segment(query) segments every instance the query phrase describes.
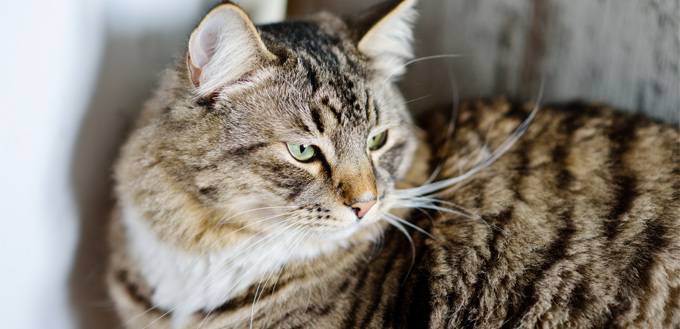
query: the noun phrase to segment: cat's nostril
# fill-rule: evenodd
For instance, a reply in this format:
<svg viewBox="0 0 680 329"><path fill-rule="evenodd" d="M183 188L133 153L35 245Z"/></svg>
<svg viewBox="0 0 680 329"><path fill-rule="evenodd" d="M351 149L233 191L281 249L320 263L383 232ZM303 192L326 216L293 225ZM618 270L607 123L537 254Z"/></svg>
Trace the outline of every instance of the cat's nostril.
<svg viewBox="0 0 680 329"><path fill-rule="evenodd" d="M358 219L360 219L364 217L364 215L378 202L375 200L368 200L370 201L366 201L356 202L350 205L350 206L354 211Z"/></svg>

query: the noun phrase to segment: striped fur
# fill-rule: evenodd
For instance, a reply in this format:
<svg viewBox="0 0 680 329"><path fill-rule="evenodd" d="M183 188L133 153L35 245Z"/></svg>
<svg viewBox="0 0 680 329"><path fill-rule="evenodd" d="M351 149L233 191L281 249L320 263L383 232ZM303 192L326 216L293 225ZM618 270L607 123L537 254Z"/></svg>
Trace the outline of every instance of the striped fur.
<svg viewBox="0 0 680 329"><path fill-rule="evenodd" d="M118 206L111 225L112 254L108 275L109 290L124 324L130 328L423 328L636 327L671 328L680 326L680 136L676 128L587 103L541 107L520 139L497 160L482 168L478 166L503 144L531 113L532 106L500 100L462 104L455 119L455 129L451 135L445 109L433 109L420 122L427 135L417 139L403 100L390 79L393 71L361 51L362 37L393 31L380 24L407 23L414 13L393 1L353 20L320 13L308 20L257 27L257 36L276 59L263 59L262 65L206 97L197 96L194 75L203 73L180 63L166 75L157 95L146 105L137 128L124 147L116 167ZM375 207L363 218L352 217L347 203L373 185L379 195ZM288 156L283 142L305 144L311 141L322 151L311 163L301 163ZM425 182L430 173L438 172L435 182L457 177L474 169L476 174L441 189ZM366 150L366 139L388 128L388 142L376 152Z"/></svg>

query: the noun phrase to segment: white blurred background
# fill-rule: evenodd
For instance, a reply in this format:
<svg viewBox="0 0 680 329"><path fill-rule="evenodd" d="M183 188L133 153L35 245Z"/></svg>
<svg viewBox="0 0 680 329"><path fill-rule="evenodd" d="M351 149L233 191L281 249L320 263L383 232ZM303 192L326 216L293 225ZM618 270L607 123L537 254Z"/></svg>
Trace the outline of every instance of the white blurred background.
<svg viewBox="0 0 680 329"><path fill-rule="evenodd" d="M110 192L110 169L117 150L144 100L148 97L163 68L179 54L193 26L217 0L47 0L17 1L1 0L0 5L0 279L0 328L118 328L102 283L106 258L105 229L106 217L112 203ZM645 112L661 120L677 123L680 116L680 0L547 0L421 0L422 17L416 28L416 55L465 54L465 58L423 62L412 66L402 86L415 109L450 102L455 89L464 98L493 96L502 93L525 100L535 98L539 77L546 77L546 100L559 101L577 98L610 103L629 111ZM323 9L347 13L370 5L380 0L289 0L288 15L297 16ZM278 21L286 13L286 0L236 0L259 22Z"/></svg>
<svg viewBox="0 0 680 329"><path fill-rule="evenodd" d="M3 0L0 4L0 151L2 161L0 165L0 327L9 329L22 328L112 328L116 325L101 282L105 264L106 249L103 242L106 216L110 207L110 167L120 143L144 99L148 97L160 73L181 50L189 34L204 12L218 1L156 0L60 0L15 1ZM250 1L242 4L256 22L277 21L285 16L286 0Z"/></svg>

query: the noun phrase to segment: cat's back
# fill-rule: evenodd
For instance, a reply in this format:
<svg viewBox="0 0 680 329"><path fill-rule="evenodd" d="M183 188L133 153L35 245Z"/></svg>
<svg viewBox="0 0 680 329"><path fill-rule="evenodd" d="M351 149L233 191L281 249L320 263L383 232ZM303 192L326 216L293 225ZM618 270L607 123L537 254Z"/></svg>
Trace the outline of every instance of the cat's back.
<svg viewBox="0 0 680 329"><path fill-rule="evenodd" d="M680 139L676 128L639 117L616 112L601 106L574 103L559 107L546 107L540 110L522 137L502 156L488 167L437 196L445 202L438 204L458 211L460 215L437 212L418 215L418 225L427 229L435 239L413 232L421 253L405 286L428 287L426 292L416 292L429 298L420 304L423 322L432 327L518 328L538 325L553 327L622 327L677 328L680 324ZM476 102L463 105L459 110L454 133L447 139L445 127L429 128L441 132L438 144L442 169L439 179L459 176L485 161L529 115L531 108L500 99L489 103Z"/></svg>

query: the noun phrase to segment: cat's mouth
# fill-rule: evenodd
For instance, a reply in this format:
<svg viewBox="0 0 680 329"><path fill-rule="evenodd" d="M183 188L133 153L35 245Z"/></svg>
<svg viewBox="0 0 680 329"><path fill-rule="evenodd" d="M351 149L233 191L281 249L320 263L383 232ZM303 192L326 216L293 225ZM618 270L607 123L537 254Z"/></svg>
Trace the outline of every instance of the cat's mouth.
<svg viewBox="0 0 680 329"><path fill-rule="evenodd" d="M349 243L353 240L363 240L372 239L379 235L381 230L382 224L381 217L376 210L376 213L358 221L354 220L343 221L343 225L338 225L328 226L322 229L320 229L314 234L315 240L322 242L337 242L343 244Z"/></svg>
<svg viewBox="0 0 680 329"><path fill-rule="evenodd" d="M384 214L390 207L384 201L383 195L370 203L370 209L364 209L358 210L343 204L341 208L337 209L330 214L321 218L312 218L311 220L316 222L312 225L323 235L336 235L347 237L359 230L366 227L371 226L380 221Z"/></svg>

